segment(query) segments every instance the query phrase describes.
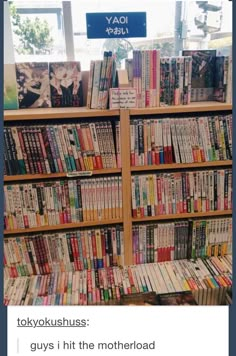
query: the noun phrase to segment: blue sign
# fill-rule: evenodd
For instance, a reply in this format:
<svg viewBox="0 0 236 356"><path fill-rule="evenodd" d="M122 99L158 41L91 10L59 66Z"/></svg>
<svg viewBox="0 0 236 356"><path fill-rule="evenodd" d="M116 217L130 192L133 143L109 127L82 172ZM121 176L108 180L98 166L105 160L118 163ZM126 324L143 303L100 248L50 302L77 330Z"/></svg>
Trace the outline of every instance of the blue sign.
<svg viewBox="0 0 236 356"><path fill-rule="evenodd" d="M142 37L146 37L146 12L120 12L116 13L86 13L87 31L87 39L110 38L119 38Z"/></svg>

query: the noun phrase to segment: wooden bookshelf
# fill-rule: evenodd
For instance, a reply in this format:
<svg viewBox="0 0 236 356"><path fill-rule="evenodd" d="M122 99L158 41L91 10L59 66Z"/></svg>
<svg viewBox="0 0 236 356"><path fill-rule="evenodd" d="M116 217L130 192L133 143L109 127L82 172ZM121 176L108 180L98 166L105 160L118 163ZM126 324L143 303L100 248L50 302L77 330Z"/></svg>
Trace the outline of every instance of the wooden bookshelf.
<svg viewBox="0 0 236 356"><path fill-rule="evenodd" d="M48 108L26 109L12 110L8 110L4 112L4 121L8 122L9 121L24 121L31 120L60 119L67 119L76 118L80 119L89 118L95 118L110 117L119 116L120 113L119 110L96 110L88 109L85 107L70 107L66 108Z"/></svg>
<svg viewBox="0 0 236 356"><path fill-rule="evenodd" d="M124 233L124 246L125 256L124 261L125 265L132 264L132 227L134 223L141 223L159 221L184 219L207 218L211 218L223 216L232 216L232 210L194 213L163 215L151 217L137 218L132 218L131 193L131 176L133 172L143 172L173 170L190 169L202 169L222 167L232 167L232 160L196 163L175 164L167 164L131 167L130 162L130 118L137 116L141 117L150 115L181 114L222 112L232 111L232 105L218 102L199 102L188 105L172 106L149 108L113 110L90 110L86 108L57 108L37 109L13 110L5 111L4 116L4 121L8 123L17 123L38 120L43 124L43 120L55 119L70 119L79 120L86 119L88 120L108 118L112 119L120 119L121 145L121 151L122 169L106 169L93 171L93 175L98 175L121 174L122 180L123 208L123 219L117 219L76 223L53 226L46 226L28 229L21 229L4 231L4 236L16 236L31 233L50 232L96 226L122 224ZM65 173L55 173L57 174L4 176L4 182L28 182L36 180L40 180L60 178L64 178L68 175Z"/></svg>
<svg viewBox="0 0 236 356"><path fill-rule="evenodd" d="M170 220L174 220L185 219L192 218L190 219L197 218L204 218L222 216L228 216L232 215L232 210L224 210L222 211L216 211L202 212L190 213L172 214L164 215L154 216L139 218L132 218L132 223L139 222L157 221Z"/></svg>
<svg viewBox="0 0 236 356"><path fill-rule="evenodd" d="M197 168L201 169L204 168L223 167L227 167L232 166L232 160L225 160L223 161L213 161L209 162L193 163L183 163L179 164L175 163L171 164L149 165L141 166L132 166L131 168L131 172L156 171L163 170L170 170L175 169L173 170L180 169L186 169Z"/></svg>
<svg viewBox="0 0 236 356"><path fill-rule="evenodd" d="M48 233L56 231L67 230L76 229L80 228L97 226L110 225L122 224L123 220L121 219L110 219L108 220L88 221L76 223L59 224L54 226L45 226L30 228L21 229L9 230L4 230L4 234L5 236L18 234L25 235L23 234L33 233L48 232Z"/></svg>
<svg viewBox="0 0 236 356"><path fill-rule="evenodd" d="M210 102L194 102L188 105L170 106L166 106L155 108L140 108L130 109L130 114L131 116L136 115L152 115L169 114L182 113L203 112L224 111L231 111L232 109L232 105L230 104L217 102L213 101L208 101Z"/></svg>
<svg viewBox="0 0 236 356"><path fill-rule="evenodd" d="M96 175L101 175L120 174L122 169L118 168L114 168L112 169L105 169L90 171L92 172L91 176L90 174L86 175L81 175L78 173L83 173L83 170L82 172L78 172L77 176L76 173L72 176L68 175L68 173L61 173L41 174L30 174L22 175L8 176L4 176L4 182L13 182L24 181L39 180L67 178L85 178Z"/></svg>

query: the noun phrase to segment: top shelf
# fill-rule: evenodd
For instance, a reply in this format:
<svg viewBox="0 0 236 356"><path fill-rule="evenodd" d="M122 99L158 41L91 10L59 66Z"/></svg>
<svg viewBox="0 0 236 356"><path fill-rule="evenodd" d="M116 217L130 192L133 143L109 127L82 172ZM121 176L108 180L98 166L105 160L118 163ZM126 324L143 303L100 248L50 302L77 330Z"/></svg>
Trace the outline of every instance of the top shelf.
<svg viewBox="0 0 236 356"><path fill-rule="evenodd" d="M214 101L208 101L206 102L194 102L188 105L168 106L152 108L140 108L130 109L130 115L150 115L154 114L159 115L157 114L182 113L201 112L222 111L227 111L232 110L232 104L222 103L221 103Z"/></svg>
<svg viewBox="0 0 236 356"><path fill-rule="evenodd" d="M50 119L73 118L101 117L119 116L120 113L119 110L96 110L88 109L85 107L71 107L63 108L40 108L30 109L8 110L4 110L4 121L25 121L34 119L41 120Z"/></svg>

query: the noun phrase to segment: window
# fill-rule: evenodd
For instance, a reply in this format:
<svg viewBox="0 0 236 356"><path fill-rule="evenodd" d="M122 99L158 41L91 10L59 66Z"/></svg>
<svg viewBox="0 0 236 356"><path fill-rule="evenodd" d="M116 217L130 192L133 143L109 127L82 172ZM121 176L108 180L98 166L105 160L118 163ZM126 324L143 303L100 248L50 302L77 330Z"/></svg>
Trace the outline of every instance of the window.
<svg viewBox="0 0 236 356"><path fill-rule="evenodd" d="M63 26L63 18L62 1L39 1L10 1L11 22L13 35L13 40L15 52L15 58L16 62L31 61L35 61L66 60L66 56Z"/></svg>
<svg viewBox="0 0 236 356"><path fill-rule="evenodd" d="M133 1L121 0L117 1L111 0L71 0L72 9L74 36L75 52L75 58L81 61L83 70L88 70L91 59L101 58L104 49L109 50L117 51L118 47L123 48L121 59L132 55L132 48L140 48L138 49L147 48L161 48L163 52L163 55L170 55L174 54L174 37L175 1L163 1L145 0ZM126 12L145 11L147 14L147 38L128 38L127 40L107 39L87 39L86 32L86 12L121 12ZM168 18L166 15L168 12Z"/></svg>
<svg viewBox="0 0 236 356"><path fill-rule="evenodd" d="M156 0L118 0L70 0L71 10L63 19L63 8L68 1L24 1L16 0L10 2L16 11L15 16L13 10L11 15L12 24L20 21L21 24L27 22L37 24L41 32L42 44L34 32L29 41L24 31L24 25L19 29L19 23L13 27L13 33L16 61L53 61L67 60L73 58L80 61L82 70L88 70L92 59L101 59L104 50L120 51L117 58L122 68L125 58L132 56L132 49L147 49L160 48L162 56L169 56L177 54L180 48L191 49L218 49L218 53L225 55L230 54L232 42L232 2L226 0L222 1L215 0L199 2L195 1ZM86 28L86 12L120 12L126 12L143 11L147 12L147 38L112 39L87 39ZM207 9L206 4L210 5Z"/></svg>
<svg viewBox="0 0 236 356"><path fill-rule="evenodd" d="M231 52L232 44L232 2L228 1L218 1L208 1L208 8L204 7L204 3L200 8L196 1L189 1L185 3L185 9L184 7L187 29L187 37L184 43L185 49L193 49L198 48L207 49L217 49L219 54L227 55ZM204 33L204 27L206 26L208 33ZM210 7L211 4L215 6Z"/></svg>

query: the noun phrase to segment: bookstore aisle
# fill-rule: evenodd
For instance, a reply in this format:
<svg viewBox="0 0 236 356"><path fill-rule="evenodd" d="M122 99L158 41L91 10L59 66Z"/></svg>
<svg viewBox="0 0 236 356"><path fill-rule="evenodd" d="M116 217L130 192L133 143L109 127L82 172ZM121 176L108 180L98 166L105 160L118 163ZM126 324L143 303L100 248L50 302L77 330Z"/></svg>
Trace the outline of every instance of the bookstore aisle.
<svg viewBox="0 0 236 356"><path fill-rule="evenodd" d="M103 79L109 66L109 72L116 73L113 57L106 55L106 65L101 61L92 63L88 79L87 106L81 106L82 75L79 64L75 66L77 73L76 95L62 98L59 89L52 83L47 103L54 103L52 107L35 107L42 104L41 100L32 108L27 107L28 99L19 92L20 110L5 110L4 123L4 304L9 305L115 305L221 305L230 304L232 299L232 104L228 102L229 90L226 85L216 90L223 95L216 98L214 88L209 100L199 101L199 92L191 91L192 58L188 53L180 63L185 64L185 85L179 86L172 80L181 81L181 72L176 70L176 77L166 78L176 100L170 100L160 79L168 64L177 69L177 61L162 62L157 51L153 51L151 62L160 64L148 74L159 78L159 86L156 79L151 81L146 102L140 93L138 106L129 108L108 109L110 82ZM100 89L95 87L96 66L100 67ZM17 70L23 72L27 66L22 64L17 66ZM133 76L132 81L134 89L138 79ZM51 71L58 69L56 64L49 66ZM133 60L140 55L139 51L135 51ZM141 61L147 54L144 50L141 55ZM219 66L223 58L217 60Z"/></svg>

